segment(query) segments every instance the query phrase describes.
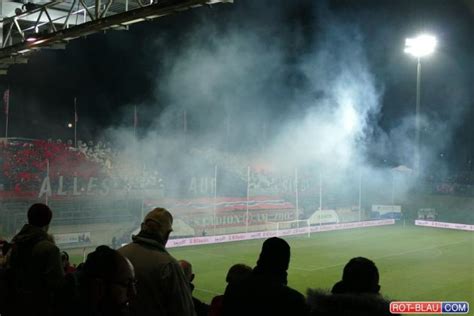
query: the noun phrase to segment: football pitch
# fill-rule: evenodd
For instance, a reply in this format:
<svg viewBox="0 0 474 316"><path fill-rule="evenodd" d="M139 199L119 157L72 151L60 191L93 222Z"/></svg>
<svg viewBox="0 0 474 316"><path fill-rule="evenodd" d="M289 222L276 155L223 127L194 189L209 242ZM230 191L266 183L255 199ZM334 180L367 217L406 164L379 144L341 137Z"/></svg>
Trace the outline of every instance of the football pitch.
<svg viewBox="0 0 474 316"><path fill-rule="evenodd" d="M285 237L291 247L291 259L288 274L289 285L305 295L308 288L330 289L332 285L341 279L343 267L352 257L363 256L373 260L379 269L381 290L384 296L392 300L443 301L467 301L474 305L474 233L470 232L411 226L392 225L380 227L364 228L328 232L315 233L310 236ZM253 240L236 242L169 249L170 253L177 259L185 259L192 263L196 276L194 282L195 286L194 295L208 304L214 296L223 293L226 285L225 280L227 271L234 263L244 263L252 267L256 264L263 240ZM73 256L73 260L76 264L81 258Z"/></svg>
<svg viewBox="0 0 474 316"><path fill-rule="evenodd" d="M462 301L474 302L474 233L468 232L410 226L389 226L318 233L313 234L310 238L301 236L285 238L291 246L291 257L288 282L290 286L305 294L308 288L317 288L330 289L334 283L341 279L343 267L352 257L363 256L372 259L379 269L381 290L384 295L393 300ZM194 295L206 302L210 302L213 296L223 293L225 288L225 278L228 268L236 263L244 263L254 267L257 260L263 240L246 241L190 247L176 248L169 250L175 258L191 261L196 276Z"/></svg>

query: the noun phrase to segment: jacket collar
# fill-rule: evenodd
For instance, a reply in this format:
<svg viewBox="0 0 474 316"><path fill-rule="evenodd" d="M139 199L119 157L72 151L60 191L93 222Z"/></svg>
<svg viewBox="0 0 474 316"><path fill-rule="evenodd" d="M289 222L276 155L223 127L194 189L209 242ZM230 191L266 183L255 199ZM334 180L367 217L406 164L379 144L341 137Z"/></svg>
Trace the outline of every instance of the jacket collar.
<svg viewBox="0 0 474 316"><path fill-rule="evenodd" d="M147 233L143 231L141 231L136 235L132 236L132 239L134 243L136 243L144 245L149 247L154 248L163 252L168 253L165 248L164 242L162 240L159 236L152 234Z"/></svg>

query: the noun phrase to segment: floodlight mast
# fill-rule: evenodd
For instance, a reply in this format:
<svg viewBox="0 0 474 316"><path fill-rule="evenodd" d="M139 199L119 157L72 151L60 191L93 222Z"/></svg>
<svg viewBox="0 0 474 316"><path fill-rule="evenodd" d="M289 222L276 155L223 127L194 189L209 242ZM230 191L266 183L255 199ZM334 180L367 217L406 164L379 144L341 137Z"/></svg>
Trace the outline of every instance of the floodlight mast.
<svg viewBox="0 0 474 316"><path fill-rule="evenodd" d="M413 38L407 38L405 42L405 53L409 54L417 58L417 71L416 94L416 109L415 124L416 134L415 141L414 164L414 168L415 173L419 175L420 169L420 97L421 75L421 58L431 55L435 51L437 44L437 38L431 35L423 34Z"/></svg>

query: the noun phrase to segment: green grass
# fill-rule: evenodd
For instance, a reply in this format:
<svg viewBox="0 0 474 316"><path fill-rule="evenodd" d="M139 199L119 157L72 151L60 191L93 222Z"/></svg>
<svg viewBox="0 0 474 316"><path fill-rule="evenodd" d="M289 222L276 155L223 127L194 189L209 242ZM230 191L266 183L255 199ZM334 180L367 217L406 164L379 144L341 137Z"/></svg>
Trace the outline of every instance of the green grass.
<svg viewBox="0 0 474 316"><path fill-rule="evenodd" d="M331 288L341 277L343 267L351 257L362 256L372 259L378 267L381 279L382 293L389 298L399 300L454 300L474 302L474 234L470 232L408 226L404 227L390 226L319 233L314 234L310 237L287 237L292 253L289 272L289 285L303 293L309 288ZM236 263L244 263L253 267L256 262L263 240L248 241L190 247L176 248L169 250L176 259L185 259L191 262L196 275L194 295L207 303L217 294L223 293L225 286L225 278L228 268Z"/></svg>

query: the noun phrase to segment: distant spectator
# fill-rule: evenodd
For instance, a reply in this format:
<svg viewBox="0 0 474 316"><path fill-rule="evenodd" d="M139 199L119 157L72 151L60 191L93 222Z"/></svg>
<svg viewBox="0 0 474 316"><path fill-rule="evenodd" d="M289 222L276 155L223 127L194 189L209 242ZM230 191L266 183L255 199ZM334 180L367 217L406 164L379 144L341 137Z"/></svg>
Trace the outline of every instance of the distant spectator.
<svg viewBox="0 0 474 316"><path fill-rule="evenodd" d="M378 283L379 279L378 269L372 261L366 258L358 257L350 260L344 268L342 280L336 283L332 289L332 294L319 290L308 290L308 302L310 306L312 316L340 316L344 315L361 316L372 316L392 315L389 310L389 301L385 300L379 293L380 287Z"/></svg>
<svg viewBox="0 0 474 316"><path fill-rule="evenodd" d="M136 281L133 267L129 260L116 251L106 246L99 246L95 251L89 254L81 270L76 276L72 275L67 277L72 283L75 290L71 292L65 297L61 312L62 315L78 316L88 315L95 316L124 316L129 315L129 303L136 295Z"/></svg>
<svg viewBox="0 0 474 316"><path fill-rule="evenodd" d="M9 287L11 297L9 301L11 309L9 315L51 315L54 302L54 297L63 284L64 276L59 250L56 246L52 237L47 233L52 216L52 210L46 205L37 203L31 206L27 212L28 224L24 225L20 232L13 238L11 252L7 263L12 282Z"/></svg>
<svg viewBox="0 0 474 316"><path fill-rule="evenodd" d="M6 258L7 254L11 248L11 244L4 240L1 240L0 243L1 252L0 255L0 267L3 267L6 263Z"/></svg>
<svg viewBox="0 0 474 316"><path fill-rule="evenodd" d="M189 283L190 288L192 293L195 287L193 283L192 283L195 277L195 275L193 272L191 263L185 260L179 260L179 263L183 270L185 276ZM193 296L192 298L195 309L196 315L199 316L207 316L209 312L209 305L201 301Z"/></svg>
<svg viewBox="0 0 474 316"><path fill-rule="evenodd" d="M63 265L64 273L67 274L72 273L76 271L76 268L70 264L69 258L69 254L66 251L62 251L61 254L61 260Z"/></svg>
<svg viewBox="0 0 474 316"><path fill-rule="evenodd" d="M227 286L237 286L241 283L249 278L252 273L252 268L244 264L234 264L229 270L226 277ZM221 316L223 312L223 307L224 295L218 295L212 299L209 311L209 316Z"/></svg>
<svg viewBox="0 0 474 316"><path fill-rule="evenodd" d="M141 229L138 235L132 237L133 242L117 250L130 260L134 266L138 282L137 292L138 291L137 299L131 300L131 314L139 316L144 315L158 315L162 316L175 315L184 316L195 315L191 292L187 281L179 264L167 251L165 247L172 229L173 217L165 208L156 208L145 216Z"/></svg>
<svg viewBox="0 0 474 316"><path fill-rule="evenodd" d="M256 315L254 316L269 315L275 316L284 315L307 315L308 311L304 296L295 290L287 286L287 270L289 266L290 258L290 247L286 241L278 237L274 237L266 240L263 244L261 253L256 266L253 270L249 279L237 285L227 287L224 298L224 311L223 315Z"/></svg>

